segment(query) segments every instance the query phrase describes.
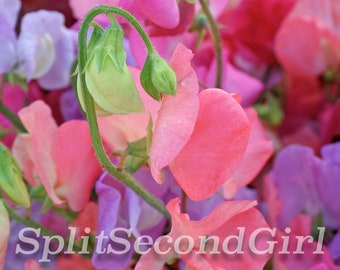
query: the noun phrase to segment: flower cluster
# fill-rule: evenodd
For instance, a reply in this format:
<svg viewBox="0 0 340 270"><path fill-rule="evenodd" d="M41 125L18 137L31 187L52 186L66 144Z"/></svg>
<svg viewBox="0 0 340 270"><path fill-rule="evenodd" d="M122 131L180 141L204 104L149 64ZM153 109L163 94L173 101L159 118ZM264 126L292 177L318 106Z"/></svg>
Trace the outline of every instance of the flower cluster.
<svg viewBox="0 0 340 270"><path fill-rule="evenodd" d="M340 51L340 5L338 0L86 0L64 0L43 2L20 0L0 0L0 270L64 270L69 269L96 270L202 269L305 270L340 269Z"/></svg>

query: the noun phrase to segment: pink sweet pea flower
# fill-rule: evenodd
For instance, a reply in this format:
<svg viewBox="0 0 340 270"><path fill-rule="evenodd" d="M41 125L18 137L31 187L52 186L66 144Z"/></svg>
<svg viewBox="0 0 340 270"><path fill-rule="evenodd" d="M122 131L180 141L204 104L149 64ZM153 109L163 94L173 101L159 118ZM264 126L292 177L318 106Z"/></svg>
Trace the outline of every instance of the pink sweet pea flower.
<svg viewBox="0 0 340 270"><path fill-rule="evenodd" d="M340 50L339 23L338 12L333 11L339 9L339 2L335 0L309 1L311 0L299 0L281 26L277 34L275 42L275 51L279 60L288 73L300 76L317 76L321 74L328 68L338 68L340 59L339 48ZM298 42L292 42L292 40L298 40Z"/></svg>
<svg viewBox="0 0 340 270"><path fill-rule="evenodd" d="M249 121L243 109L233 96L220 89L207 89L197 95L198 87L197 78L189 63L192 57L190 50L179 44L174 53L170 65L175 71L178 82L177 96L164 96L155 126L150 153L150 159L152 175L157 182L161 183L163 179L160 170L169 165L172 172L177 182L192 200L202 200L212 195L235 171L240 163L248 143L249 131Z"/></svg>
<svg viewBox="0 0 340 270"><path fill-rule="evenodd" d="M10 226L9 217L7 212L2 202L0 200L0 229L1 227L0 234L0 270L3 270L5 257L6 253L7 243L9 238L10 232Z"/></svg>
<svg viewBox="0 0 340 270"><path fill-rule="evenodd" d="M276 57L274 54L273 46L275 37L282 21L293 6L296 0L263 0L247 1L243 0L234 6L235 7L224 9L217 21L222 25L221 30L221 34L224 41L228 43L233 50L234 59L241 56L244 60L259 64L263 63L265 64L272 65L276 63ZM236 1L228 1L232 2Z"/></svg>
<svg viewBox="0 0 340 270"><path fill-rule="evenodd" d="M249 119L251 126L251 130L248 145L243 159L241 164L237 170L228 181L227 180L223 186L224 194L225 198L232 198L236 194L237 190L247 185L253 181L257 175L265 165L270 157L272 156L274 149L273 143L268 137L258 117L257 113L254 109L250 108L246 108L245 111Z"/></svg>
<svg viewBox="0 0 340 270"><path fill-rule="evenodd" d="M17 160L28 182L33 186L42 183L47 193L53 202L58 205L68 203L72 210L78 211L84 208L90 197L90 194L94 183L101 170L96 158L92 147L88 124L84 121L76 120L67 122L58 127L51 115L51 110L46 104L41 101L36 101L29 106L23 109L18 113L21 120L28 131L28 134L19 134L16 139L13 145L13 154Z"/></svg>
<svg viewBox="0 0 340 270"><path fill-rule="evenodd" d="M262 269L269 258L268 254L264 255L258 255L251 252L247 245L252 233L259 228L269 228L259 211L254 208L256 201L233 201L225 202L217 207L206 217L198 221L191 221L188 215L180 213L180 201L178 197L169 202L167 206L172 218L172 227L170 233L159 240L159 243L141 257L136 266L136 270L156 269L161 269L166 262L174 258L180 258L192 269ZM243 254L228 254L227 249L222 247L223 243L228 236L234 236L240 233L239 227L245 227L243 240L241 244ZM205 237L211 237L216 236L219 241L215 248L222 254L214 255L208 241L202 248L200 241ZM257 250L263 250L267 244L265 237L259 237L255 243ZM181 237L192 240L184 241L176 246L176 242ZM235 250L235 244L231 250Z"/></svg>

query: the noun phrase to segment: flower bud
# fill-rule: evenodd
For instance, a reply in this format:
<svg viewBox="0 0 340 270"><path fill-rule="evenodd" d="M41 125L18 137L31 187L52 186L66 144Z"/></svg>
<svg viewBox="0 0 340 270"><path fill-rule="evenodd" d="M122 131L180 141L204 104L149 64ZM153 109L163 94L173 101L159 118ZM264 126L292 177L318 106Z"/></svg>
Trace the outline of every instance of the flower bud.
<svg viewBox="0 0 340 270"><path fill-rule="evenodd" d="M89 41L90 49L88 55L88 61L85 70L85 79L88 90L94 100L97 116L106 116L112 114L142 113L144 110L142 102L131 74L126 64L126 54L124 50L123 43L124 32L118 23L113 22L102 36L99 41L97 35L94 42ZM77 84L79 98L83 109L85 108L80 85L79 75ZM98 32L93 32L97 34Z"/></svg>
<svg viewBox="0 0 340 270"><path fill-rule="evenodd" d="M13 157L8 149L4 145L0 144L0 161L1 159L0 168L0 189L3 190L10 200L16 204L28 208L30 205L30 201L28 193L26 187L24 183L23 178L18 165L16 161Z"/></svg>
<svg viewBox="0 0 340 270"><path fill-rule="evenodd" d="M145 90L150 96L156 100L160 100L162 93L170 95L175 95L177 87L177 81L176 76L173 70L169 66L165 60L155 53L150 53L147 57L142 70L140 77L141 84Z"/></svg>

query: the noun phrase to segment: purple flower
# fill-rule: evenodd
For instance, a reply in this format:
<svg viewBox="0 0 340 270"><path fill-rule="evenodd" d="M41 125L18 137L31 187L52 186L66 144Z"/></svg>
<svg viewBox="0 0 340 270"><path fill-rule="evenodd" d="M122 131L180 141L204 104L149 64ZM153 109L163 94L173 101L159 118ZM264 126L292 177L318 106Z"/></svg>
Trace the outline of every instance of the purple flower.
<svg viewBox="0 0 340 270"><path fill-rule="evenodd" d="M340 223L339 215L340 211L340 199L339 195L340 187L340 143L325 145L321 150L322 159L314 155L312 148L296 145L288 146L279 153L275 161L273 169L270 175L278 191L278 199L282 201L282 208L278 218L278 225L283 228L289 225L290 221L297 215L304 212L312 216L321 214L325 225L333 229L340 229Z"/></svg>
<svg viewBox="0 0 340 270"><path fill-rule="evenodd" d="M117 242L111 241L109 238L113 229L118 228L122 228L131 229L131 236L138 237L141 235L148 235L155 239L157 237L162 234L166 221L163 215L149 205L131 190L115 179L106 173L104 173L96 184L96 190L98 197L99 216L98 227L98 234L93 259L93 265L99 269L125 269L129 264L134 252L133 247L123 254L116 254L120 251L124 250L126 246ZM161 199L167 196L168 187L166 184L159 186L153 179L149 170L143 168L134 175L149 191ZM131 241L131 247L133 246L132 241L125 232L121 231L114 236ZM99 237L102 232L102 241Z"/></svg>
<svg viewBox="0 0 340 270"><path fill-rule="evenodd" d="M40 10L40 11L28 13L22 18L21 31L18 40L19 65L16 72L25 76L27 80L34 79L38 79L40 85L47 90L51 90L63 88L69 85L70 81L70 70L72 62L75 57L75 46L73 37L71 31L64 26L64 17L61 13L50 11Z"/></svg>
<svg viewBox="0 0 340 270"><path fill-rule="evenodd" d="M15 25L17 18L18 13L20 9L21 5L20 1L16 0L0 0L0 73L5 73L11 70L14 66L17 60L16 43Z"/></svg>

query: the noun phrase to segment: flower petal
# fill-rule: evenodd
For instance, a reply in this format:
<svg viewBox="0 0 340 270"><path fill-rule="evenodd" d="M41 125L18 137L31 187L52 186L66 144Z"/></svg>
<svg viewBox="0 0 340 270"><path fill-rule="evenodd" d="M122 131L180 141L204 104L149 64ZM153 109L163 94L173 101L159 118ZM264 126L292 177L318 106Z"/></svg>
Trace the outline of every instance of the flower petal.
<svg viewBox="0 0 340 270"><path fill-rule="evenodd" d="M157 182L162 182L162 177L159 171L171 163L188 141L193 131L198 111L199 102L197 94L199 89L197 78L195 72L189 64L193 56L190 50L180 44L176 49L173 55L171 65L175 72L177 77L178 83L176 96L164 95L161 107L158 114L158 119L155 125L150 152L150 159L152 175Z"/></svg>
<svg viewBox="0 0 340 270"><path fill-rule="evenodd" d="M61 197L65 197L72 210L78 211L84 208L88 201L94 184L101 171L101 168L97 160L92 146L89 128L86 121L74 120L65 123L59 127L56 141L55 162L57 171L58 181L55 187L56 193Z"/></svg>
<svg viewBox="0 0 340 270"><path fill-rule="evenodd" d="M209 89L202 91L199 95L200 105L196 124L192 136L171 165L171 169L175 178L191 200L202 200L212 195L236 170L240 164L246 149L250 132L248 119L243 109L233 97L233 96L219 89Z"/></svg>

